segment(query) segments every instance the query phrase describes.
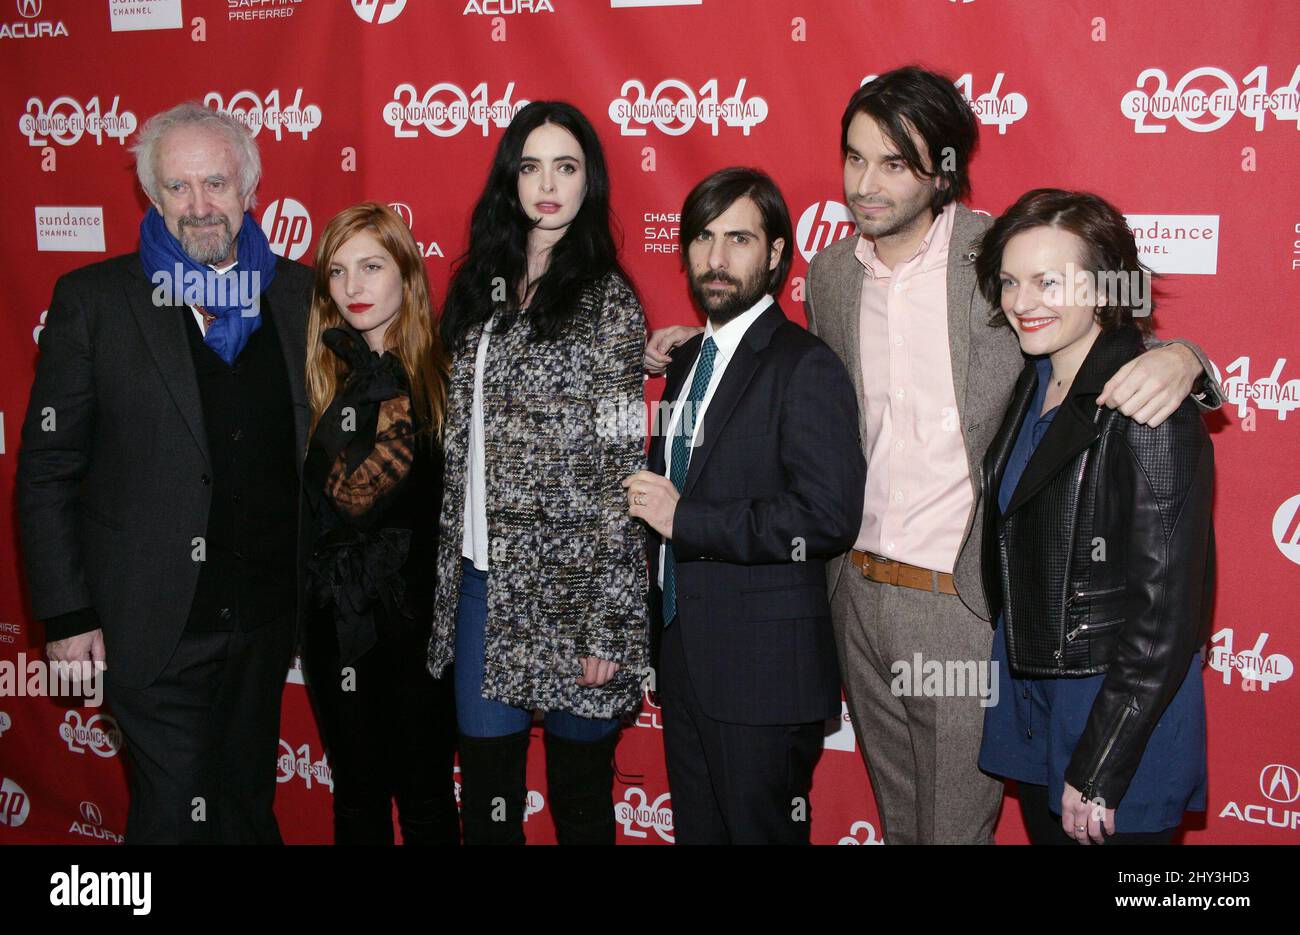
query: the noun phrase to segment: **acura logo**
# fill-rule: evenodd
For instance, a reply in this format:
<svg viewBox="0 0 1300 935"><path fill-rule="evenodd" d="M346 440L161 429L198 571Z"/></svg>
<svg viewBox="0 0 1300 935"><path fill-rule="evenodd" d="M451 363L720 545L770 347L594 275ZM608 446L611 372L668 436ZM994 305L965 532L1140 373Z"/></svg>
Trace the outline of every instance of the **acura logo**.
<svg viewBox="0 0 1300 935"><path fill-rule="evenodd" d="M87 801L83 801L80 806L80 814L85 821L93 825L102 825L102 816L100 808L95 803Z"/></svg>
<svg viewBox="0 0 1300 935"><path fill-rule="evenodd" d="M17 8L20 15L26 18L34 18L40 15L42 7L42 0L17 0Z"/></svg>
<svg viewBox="0 0 1300 935"><path fill-rule="evenodd" d="M1269 764L1260 773L1260 790L1271 801L1287 804L1294 802L1300 797L1300 775L1295 768L1282 764Z"/></svg>
<svg viewBox="0 0 1300 935"><path fill-rule="evenodd" d="M409 228L413 228L413 213L409 205L402 203L390 203L389 206L406 224Z"/></svg>

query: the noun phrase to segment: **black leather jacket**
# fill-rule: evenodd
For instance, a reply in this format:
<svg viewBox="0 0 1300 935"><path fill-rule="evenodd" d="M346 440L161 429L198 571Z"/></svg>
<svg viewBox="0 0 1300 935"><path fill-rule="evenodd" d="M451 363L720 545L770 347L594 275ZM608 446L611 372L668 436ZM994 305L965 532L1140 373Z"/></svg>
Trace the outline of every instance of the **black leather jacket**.
<svg viewBox="0 0 1300 935"><path fill-rule="evenodd" d="M1153 429L1095 403L1098 394L1113 372L1144 350L1137 330L1122 328L1099 336L1024 472L1004 515L997 508L999 487L1020 426L1035 394L1038 373L1030 360L1021 374L1006 416L984 460L980 479L985 500L984 585L994 621L1003 611L1012 675L1058 678L1106 675L1064 777L1085 795L1116 808L1138 766L1149 737L1185 675L1191 655L1208 639L1213 596L1214 542L1211 512L1214 466L1212 444L1195 404L1189 399L1161 426Z"/></svg>

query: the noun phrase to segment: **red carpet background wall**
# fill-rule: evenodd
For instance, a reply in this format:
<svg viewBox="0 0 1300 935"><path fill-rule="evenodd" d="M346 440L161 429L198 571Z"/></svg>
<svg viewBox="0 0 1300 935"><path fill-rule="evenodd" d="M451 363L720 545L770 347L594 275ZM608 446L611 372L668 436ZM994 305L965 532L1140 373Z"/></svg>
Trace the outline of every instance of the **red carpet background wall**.
<svg viewBox="0 0 1300 935"><path fill-rule="evenodd" d="M286 0L0 0L0 157L3 275L0 340L0 661L12 671L42 652L43 635L26 602L12 502L17 446L52 283L68 269L135 249L144 203L126 146L146 117L187 97L240 114L256 132L265 167L256 214L278 253L310 262L317 235L335 212L364 198L393 203L415 231L439 296L466 238L469 212L502 129L523 101L568 98L596 123L610 160L625 262L643 293L651 327L694 320L676 252L677 212L691 184L715 168L738 163L763 167L781 184L797 225L798 252L782 305L801 320L802 282L812 253L853 230L841 191L837 121L850 94L866 77L915 61L951 74L982 122L971 207L996 214L1028 188L1047 185L1095 190L1128 212L1150 266L1167 275L1157 330L1198 340L1215 362L1231 403L1211 419L1218 464L1219 595L1205 678L1209 708L1210 807L1187 826L1186 843L1300 843L1300 723L1293 661L1300 656L1300 156L1300 6L1289 0ZM0 698L0 842L117 840L125 823L126 785L112 712L59 699L23 697L13 683ZM330 840L330 771L299 676L285 685L277 810L288 842ZM619 746L616 791L622 843L666 843L674 836L657 709L647 703ZM814 841L879 844L881 832L865 770L847 724L829 736L813 789ZM530 763L530 840L551 840L540 741ZM1014 799L1006 799L998 840L1025 840ZM648 381L647 396L658 399L663 380Z"/></svg>

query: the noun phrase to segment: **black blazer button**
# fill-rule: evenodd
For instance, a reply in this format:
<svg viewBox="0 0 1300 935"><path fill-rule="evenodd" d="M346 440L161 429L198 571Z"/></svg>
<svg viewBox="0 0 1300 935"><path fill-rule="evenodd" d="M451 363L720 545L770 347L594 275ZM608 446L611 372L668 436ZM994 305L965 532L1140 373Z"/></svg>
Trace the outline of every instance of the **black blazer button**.
<svg viewBox="0 0 1300 935"><path fill-rule="evenodd" d="M232 610L228 607L223 607L218 613L219 618L224 621L230 619L232 615Z"/></svg>
<svg viewBox="0 0 1300 935"><path fill-rule="evenodd" d="M211 481L210 476L205 473L200 476L201 483L205 486L210 485Z"/></svg>

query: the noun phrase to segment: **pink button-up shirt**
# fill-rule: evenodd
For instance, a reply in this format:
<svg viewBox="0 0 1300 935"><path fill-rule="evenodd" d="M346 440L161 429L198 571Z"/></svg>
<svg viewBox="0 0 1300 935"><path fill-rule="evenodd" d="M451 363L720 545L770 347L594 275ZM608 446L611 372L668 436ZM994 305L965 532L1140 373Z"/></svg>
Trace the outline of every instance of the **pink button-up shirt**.
<svg viewBox="0 0 1300 935"><path fill-rule="evenodd" d="M956 207L950 204L938 215L915 254L891 270L880 261L870 238L860 238L855 255L865 268L860 310L860 349L867 442L867 475L863 518L855 548L948 574L953 568L974 498L953 381L947 319L947 259Z"/></svg>

